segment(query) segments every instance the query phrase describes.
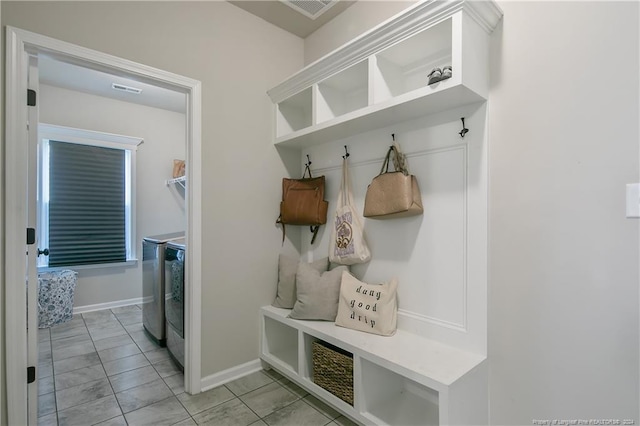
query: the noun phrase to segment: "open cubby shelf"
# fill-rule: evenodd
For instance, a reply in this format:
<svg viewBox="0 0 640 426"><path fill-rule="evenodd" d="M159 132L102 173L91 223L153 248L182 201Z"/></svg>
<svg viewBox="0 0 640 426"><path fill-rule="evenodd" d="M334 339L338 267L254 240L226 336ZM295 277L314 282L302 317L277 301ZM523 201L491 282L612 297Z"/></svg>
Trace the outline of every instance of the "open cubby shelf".
<svg viewBox="0 0 640 426"><path fill-rule="evenodd" d="M266 306L260 309L261 327L261 359L266 363L317 397L357 422L368 424L393 425L404 424L437 425L457 423L456 419L474 419L470 423L483 424L484 413L481 405L465 404L470 392L474 393L480 401L483 397L483 383L486 388L486 356L468 352L401 330L389 337L374 335L336 326L333 322L295 320L288 318L289 310ZM354 361L354 406L349 405L313 382L312 342L321 340L352 354ZM466 406L465 412L452 411L453 407Z"/></svg>
<svg viewBox="0 0 640 426"><path fill-rule="evenodd" d="M264 334L270 338L263 340L265 345L263 349L264 354L273 362L277 364L282 368L288 369L295 373L298 373L298 333L296 329L288 326L271 318L264 318Z"/></svg>
<svg viewBox="0 0 640 426"><path fill-rule="evenodd" d="M306 67L279 85L268 91L276 110L275 145L300 148L350 136L394 123L469 104L486 101L488 94L488 36L503 14L492 1L478 2L453 0L449 1L421 2ZM453 66L452 77L430 85L428 75L434 67Z"/></svg>

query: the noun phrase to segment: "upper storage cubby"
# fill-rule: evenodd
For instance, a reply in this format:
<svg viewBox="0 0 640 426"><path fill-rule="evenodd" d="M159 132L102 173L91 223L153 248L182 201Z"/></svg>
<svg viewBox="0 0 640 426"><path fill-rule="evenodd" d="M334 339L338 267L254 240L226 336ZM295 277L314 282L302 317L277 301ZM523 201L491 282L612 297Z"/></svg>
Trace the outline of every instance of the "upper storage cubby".
<svg viewBox="0 0 640 426"><path fill-rule="evenodd" d="M367 61L363 61L320 82L316 85L317 89L317 95L314 104L316 108L316 123L321 123L365 107L368 105L368 66Z"/></svg>
<svg viewBox="0 0 640 426"><path fill-rule="evenodd" d="M308 88L277 104L277 129L279 137L310 127L312 124L312 88Z"/></svg>
<svg viewBox="0 0 640 426"><path fill-rule="evenodd" d="M452 53L452 19L447 19L441 22L373 55L371 59L372 65L372 91L374 103L382 102L415 90L425 88L428 84L428 76L432 69L451 65ZM430 89L434 90L439 86L434 86ZM443 81L449 83L457 80Z"/></svg>
<svg viewBox="0 0 640 426"><path fill-rule="evenodd" d="M277 109L275 144L299 149L311 145L347 137L402 121L468 104L485 101L488 95L489 36L502 16L502 12L493 1L476 1L462 0L440 1L427 0L418 3L309 65L268 92ZM452 67L452 77L429 85L429 74L433 68Z"/></svg>

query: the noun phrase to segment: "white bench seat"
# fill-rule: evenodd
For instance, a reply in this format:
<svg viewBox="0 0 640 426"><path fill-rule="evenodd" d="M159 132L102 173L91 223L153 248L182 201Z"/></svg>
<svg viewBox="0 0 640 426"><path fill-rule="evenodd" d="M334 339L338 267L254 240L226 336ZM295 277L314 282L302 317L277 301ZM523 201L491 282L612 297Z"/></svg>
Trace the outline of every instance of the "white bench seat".
<svg viewBox="0 0 640 426"><path fill-rule="evenodd" d="M260 309L261 327L261 359L268 364L310 392L358 422L369 424L405 424L412 421L416 424L481 424L487 421L487 398L486 393L487 365L485 356L461 350L399 329L393 336L385 337L336 326L333 322L296 320L288 317L290 310L266 306ZM313 383L312 344L314 340L321 340L353 354L354 360L354 407L349 405Z"/></svg>

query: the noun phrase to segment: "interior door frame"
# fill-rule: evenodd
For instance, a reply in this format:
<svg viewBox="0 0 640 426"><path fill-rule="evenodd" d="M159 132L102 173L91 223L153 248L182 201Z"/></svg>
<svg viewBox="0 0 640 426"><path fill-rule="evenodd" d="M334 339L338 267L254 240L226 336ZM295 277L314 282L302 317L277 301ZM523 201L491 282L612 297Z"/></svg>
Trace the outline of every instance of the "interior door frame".
<svg viewBox="0 0 640 426"><path fill-rule="evenodd" d="M89 68L134 78L144 82L184 92L187 96L186 133L187 187L185 193L185 202L187 223L186 240L188 253L185 268L185 390L192 394L201 392L201 258L202 248L201 231L202 227L201 208L202 204L201 159L201 82L196 80L100 52L13 27L7 26L6 32L5 141L5 202L4 233L5 333L6 349L5 357L7 393L8 424L27 424L27 376L26 293L23 286L26 274L25 239L27 224L27 209L25 189L27 184L28 145L26 96L28 63L25 52L32 55L45 54L64 61Z"/></svg>
<svg viewBox="0 0 640 426"><path fill-rule="evenodd" d="M38 366L39 354L38 311L34 306L37 306L38 290L37 285L29 285L27 293L27 361L29 366ZM39 107L27 107L29 128L28 126L28 165L27 170L37 170L38 158L38 137ZM31 228L37 229L39 210L37 206L38 194L38 173L27 173L27 187L26 202L28 207L27 226ZM27 385L28 411L28 424L37 424L38 416L38 380L36 375L35 381ZM37 252L41 246L36 236L35 242L27 249L27 283L33 283L37 282ZM28 67L27 88L37 93L39 89L39 78L38 57L28 55Z"/></svg>

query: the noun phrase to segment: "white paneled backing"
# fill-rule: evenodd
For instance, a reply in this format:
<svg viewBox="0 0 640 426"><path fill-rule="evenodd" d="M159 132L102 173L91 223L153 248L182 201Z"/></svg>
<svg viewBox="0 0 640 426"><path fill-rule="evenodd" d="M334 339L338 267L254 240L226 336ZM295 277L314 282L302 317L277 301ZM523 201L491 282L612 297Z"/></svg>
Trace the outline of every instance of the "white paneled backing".
<svg viewBox="0 0 640 426"><path fill-rule="evenodd" d="M478 353L486 353L486 177L485 106L475 105L403 123L343 140L331 142L302 151L302 160L310 156L314 175L326 175L326 198L329 202L329 223L321 228L317 241L310 247L310 232L303 232L303 247L308 249L309 259L328 255L331 220L340 183L342 155L346 144L350 153L349 162L352 189L358 210L362 214L367 186L379 172L393 134L407 156L410 172L418 178L425 213L420 216L387 220L364 219L365 235L373 258L368 264L352 266L352 272L359 278L368 282L388 281L395 276L399 281L399 327ZM470 131L463 140L459 135L462 115Z"/></svg>

